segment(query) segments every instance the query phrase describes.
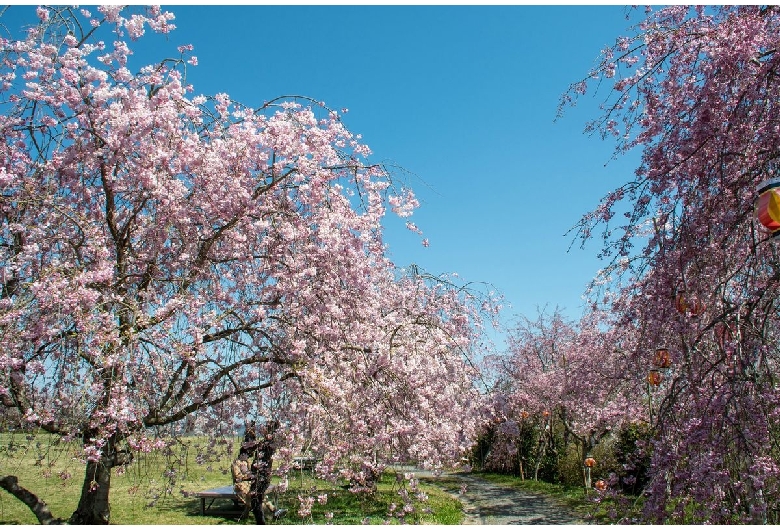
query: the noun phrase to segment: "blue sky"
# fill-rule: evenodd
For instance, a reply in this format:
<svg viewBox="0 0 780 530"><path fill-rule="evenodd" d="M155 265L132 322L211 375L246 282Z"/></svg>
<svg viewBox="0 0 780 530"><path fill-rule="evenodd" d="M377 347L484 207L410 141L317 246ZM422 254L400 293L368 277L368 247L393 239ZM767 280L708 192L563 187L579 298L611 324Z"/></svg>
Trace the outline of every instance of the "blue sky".
<svg viewBox="0 0 780 530"><path fill-rule="evenodd" d="M554 123L559 98L569 85L584 77L602 49L628 30L625 6L430 6L246 6L227 8L174 6L178 29L170 36L173 44L192 43L200 65L187 74L197 92L225 91L245 103L256 104L280 94L303 94L326 102L331 108L350 108L344 122L374 150L373 161L391 161L411 172L405 176L423 203L413 219L430 241L428 249L399 222L388 221L387 238L394 261L401 266L414 263L432 273L457 272L465 281L490 282L507 297L507 320L515 314L534 315L537 306L561 307L574 319L581 314L581 293L599 268L597 240L582 250L566 232L611 189L632 177L639 156L611 162L613 143L583 134L586 120L597 117L605 92L589 96Z"/></svg>
<svg viewBox="0 0 780 530"><path fill-rule="evenodd" d="M372 161L394 163L408 171L399 173L415 191L423 205L412 219L431 242L428 248L398 220L388 220L386 234L393 260L400 266L414 263L433 274L456 272L466 281L488 282L507 297L506 320L517 314L534 315L537 306L562 307L572 319L581 315L581 294L601 265L596 259L598 240L582 249L566 232L611 189L632 177L639 155L611 162L613 144L582 133L587 120L597 117L606 92L589 95L554 124L559 97L569 85L585 76L601 50L629 29L625 6L568 6L232 6L163 6L175 13L177 29L169 35L169 44L154 53L172 56L179 44L192 44L200 65L187 71L196 93L227 92L235 99L254 106L279 95L300 94L324 101L330 108L350 108L343 121L374 150Z"/></svg>

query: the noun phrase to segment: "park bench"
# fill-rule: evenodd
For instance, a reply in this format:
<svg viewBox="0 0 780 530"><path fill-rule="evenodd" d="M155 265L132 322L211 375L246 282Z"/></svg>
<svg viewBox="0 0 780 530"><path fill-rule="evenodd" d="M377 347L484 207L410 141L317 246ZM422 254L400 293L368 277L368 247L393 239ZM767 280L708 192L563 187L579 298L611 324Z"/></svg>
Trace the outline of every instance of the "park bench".
<svg viewBox="0 0 780 530"><path fill-rule="evenodd" d="M215 488L200 492L195 493L194 496L200 500L200 515L205 515L206 511L210 508L215 500L220 499L228 499L233 501L234 505L238 505L237 496L232 485ZM206 506L206 499L210 500L208 506Z"/></svg>
<svg viewBox="0 0 780 530"><path fill-rule="evenodd" d="M233 485L229 485L210 489L205 491L195 493L194 496L200 500L200 515L205 515L206 511L210 509L215 500L220 499L225 499L232 500L236 509L240 510L244 509L238 501ZM266 491L266 496L274 491L274 485L270 485ZM207 500L209 500L209 504L205 505Z"/></svg>
<svg viewBox="0 0 780 530"><path fill-rule="evenodd" d="M309 456L298 456L293 458L293 466L295 469L306 470L314 470L315 466L321 460L317 458Z"/></svg>

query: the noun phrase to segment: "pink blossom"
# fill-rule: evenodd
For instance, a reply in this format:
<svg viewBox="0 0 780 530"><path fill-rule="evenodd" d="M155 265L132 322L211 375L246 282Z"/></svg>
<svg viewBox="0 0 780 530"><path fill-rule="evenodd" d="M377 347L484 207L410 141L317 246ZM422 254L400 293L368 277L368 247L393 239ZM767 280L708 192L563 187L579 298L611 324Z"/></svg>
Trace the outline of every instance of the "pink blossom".
<svg viewBox="0 0 780 530"><path fill-rule="evenodd" d="M461 279L394 267L382 236L384 216L392 209L405 220L419 205L410 189L387 199L394 177L366 160L370 150L329 110L312 101L277 98L260 110L234 101L225 93L202 97L183 81L187 63L166 61L128 68L134 39L144 38L147 25L155 31L171 31L173 17L157 8L97 7L104 19L84 41L58 32L32 32L13 44L5 68L11 107L3 118L7 140L0 182L7 191L3 229L8 239L24 233L20 249L0 255L3 291L20 290L0 301L0 326L14 331L0 334L0 366L7 368L0 394L15 397L18 414L32 427L44 428L76 442L88 428L93 437L79 447L84 465L114 463L113 440L122 440L133 452L174 451L159 433L186 431L221 437L243 415L279 419L276 469L282 476L292 468L293 456L309 450L318 456L317 475L370 494L389 462L375 455L392 455L436 469L460 460L475 435L483 396L473 385L479 373L468 355L480 355L482 320L491 317L495 304L482 308L483 293L461 288ZM64 8L56 13L90 32L86 14ZM310 517L313 503L328 501L324 495L301 497L300 517ZM197 450L203 462L225 445ZM93 484L86 483L85 500L95 500ZM14 75L29 78L19 90L12 82ZM172 54L161 49L160 61Z"/></svg>
<svg viewBox="0 0 780 530"><path fill-rule="evenodd" d="M300 506L297 512L301 518L305 518L311 516L311 512L314 502L314 498L310 496L304 497L298 495L298 499L300 503Z"/></svg>

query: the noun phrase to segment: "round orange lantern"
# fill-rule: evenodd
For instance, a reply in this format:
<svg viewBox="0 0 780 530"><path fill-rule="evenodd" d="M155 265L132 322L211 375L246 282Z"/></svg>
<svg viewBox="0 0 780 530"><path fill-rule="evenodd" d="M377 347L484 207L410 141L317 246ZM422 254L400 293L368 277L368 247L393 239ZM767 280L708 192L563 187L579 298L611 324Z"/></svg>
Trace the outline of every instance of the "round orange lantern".
<svg viewBox="0 0 780 530"><path fill-rule="evenodd" d="M591 468L596 465L596 461L594 458L590 457L589 457L584 460L585 467Z"/></svg>
<svg viewBox="0 0 780 530"><path fill-rule="evenodd" d="M663 380L663 375L659 371L655 370L651 370L648 374L647 379L650 384L654 386L658 386Z"/></svg>
<svg viewBox="0 0 780 530"><path fill-rule="evenodd" d="M607 487L607 485L605 481L600 479L596 481L594 485L595 489L599 490L600 491L605 491Z"/></svg>
<svg viewBox="0 0 780 530"><path fill-rule="evenodd" d="M714 334L717 342L721 348L725 348L726 344L734 340L735 332L734 327L732 323L718 322L713 329Z"/></svg>
<svg viewBox="0 0 780 530"><path fill-rule="evenodd" d="M675 306L678 312L682 314L687 313L692 316L697 316L701 314L706 307L695 295L689 295L683 290L679 290L675 300Z"/></svg>
<svg viewBox="0 0 780 530"><path fill-rule="evenodd" d="M545 410L546 411L542 411L544 412L542 413L544 417L548 417L549 415L549 411Z"/></svg>
<svg viewBox="0 0 780 530"><path fill-rule="evenodd" d="M669 368L671 365L671 359L669 350L666 348L657 348L655 354L654 361L654 365L659 368Z"/></svg>
<svg viewBox="0 0 780 530"><path fill-rule="evenodd" d="M761 224L775 236L777 235L780 228L780 179L775 178L764 182L759 185L757 190L758 196L756 203L756 216Z"/></svg>

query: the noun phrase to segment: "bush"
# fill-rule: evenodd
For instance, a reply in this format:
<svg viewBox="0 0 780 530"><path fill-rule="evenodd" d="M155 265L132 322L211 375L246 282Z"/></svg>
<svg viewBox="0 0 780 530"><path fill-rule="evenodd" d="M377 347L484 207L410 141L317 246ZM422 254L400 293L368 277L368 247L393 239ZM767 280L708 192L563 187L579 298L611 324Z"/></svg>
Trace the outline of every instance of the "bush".
<svg viewBox="0 0 780 530"><path fill-rule="evenodd" d="M568 486L583 486L582 463L580 448L573 444L569 444L559 461L558 466L558 475L562 484Z"/></svg>
<svg viewBox="0 0 780 530"><path fill-rule="evenodd" d="M565 449L565 453L559 461L558 472L560 483L566 486L584 487L583 465L581 449L578 445L570 443ZM609 437L603 439L592 451L591 456L596 460L596 464L591 471L592 484L601 479L607 480L610 474L614 472L618 465L615 453L615 438Z"/></svg>
<svg viewBox="0 0 780 530"><path fill-rule="evenodd" d="M622 427L618 432L614 442L614 462L609 470L613 475L611 482L611 486L619 489L624 493L635 496L640 494L648 482L648 473L652 452L652 430L648 423L642 422L632 422Z"/></svg>
<svg viewBox="0 0 780 530"><path fill-rule="evenodd" d="M539 464L538 479L554 483L558 481L558 461L564 450L563 437L559 429L553 429L552 433L546 432L542 418L531 418L517 422L512 420L497 424L490 424L484 427L476 443L471 452L470 463L476 470L519 476L529 480L533 480Z"/></svg>

